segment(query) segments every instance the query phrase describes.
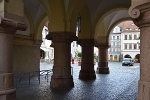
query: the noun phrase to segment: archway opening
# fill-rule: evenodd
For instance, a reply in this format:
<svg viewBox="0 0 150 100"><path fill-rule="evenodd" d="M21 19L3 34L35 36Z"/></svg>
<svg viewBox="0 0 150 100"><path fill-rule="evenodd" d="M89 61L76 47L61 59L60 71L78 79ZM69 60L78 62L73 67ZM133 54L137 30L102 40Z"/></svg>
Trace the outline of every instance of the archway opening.
<svg viewBox="0 0 150 100"><path fill-rule="evenodd" d="M42 39L41 48L40 46L41 51L40 54L41 52L40 56L41 54L40 63L40 70L47 70L52 69L53 64L54 60L54 49L55 48L51 47L52 41L51 40L47 40L46 37L46 36L49 32L48 28L45 26L44 25L42 32Z"/></svg>
<svg viewBox="0 0 150 100"><path fill-rule="evenodd" d="M141 63L140 62L140 54L137 54L135 57L135 62Z"/></svg>
<svg viewBox="0 0 150 100"><path fill-rule="evenodd" d="M123 57L126 58L133 58L128 54L127 54Z"/></svg>

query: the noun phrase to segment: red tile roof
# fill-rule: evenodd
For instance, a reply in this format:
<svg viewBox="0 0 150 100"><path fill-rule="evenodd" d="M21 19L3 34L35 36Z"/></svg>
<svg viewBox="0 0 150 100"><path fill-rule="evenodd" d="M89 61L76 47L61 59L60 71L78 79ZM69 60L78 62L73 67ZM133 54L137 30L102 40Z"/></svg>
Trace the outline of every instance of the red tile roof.
<svg viewBox="0 0 150 100"><path fill-rule="evenodd" d="M121 32L139 32L140 31L138 27L132 22L134 21L126 21L119 23L117 26L121 28Z"/></svg>

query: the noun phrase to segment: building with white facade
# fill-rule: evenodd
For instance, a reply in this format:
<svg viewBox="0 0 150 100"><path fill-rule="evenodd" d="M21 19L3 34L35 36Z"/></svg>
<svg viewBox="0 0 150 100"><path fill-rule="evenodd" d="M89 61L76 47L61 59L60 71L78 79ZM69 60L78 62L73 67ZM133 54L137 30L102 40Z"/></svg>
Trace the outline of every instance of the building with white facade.
<svg viewBox="0 0 150 100"><path fill-rule="evenodd" d="M140 36L140 31L138 27L131 21L126 21L121 23L117 26L120 26L122 30L121 35L121 45L122 43L121 48L121 53L123 56L124 58L126 55L130 55L132 59L136 59L134 60L138 61L141 59L139 58L140 52L140 47L139 43L137 43Z"/></svg>
<svg viewBox="0 0 150 100"><path fill-rule="evenodd" d="M108 50L108 60L111 61L118 61L116 62L121 61L121 34L120 29L118 26L114 28L113 33L112 32L109 38L110 42L109 40L111 46Z"/></svg>
<svg viewBox="0 0 150 100"><path fill-rule="evenodd" d="M41 55L41 59L43 59L45 61L49 62L54 59L54 48L49 46L51 45L51 41L46 39L46 35L48 34L48 28L45 26L44 25L42 32L42 41L43 41L40 48L43 52L41 52L42 54Z"/></svg>
<svg viewBox="0 0 150 100"><path fill-rule="evenodd" d="M131 56L131 58L137 60L135 61L139 61L141 59L139 58L140 52L140 42L139 44L140 31L138 27L131 21L125 21L119 24L114 28L113 32L110 36L110 40L111 48L110 46L108 53L109 51L109 53L108 57L110 61L122 61L122 59L126 56Z"/></svg>

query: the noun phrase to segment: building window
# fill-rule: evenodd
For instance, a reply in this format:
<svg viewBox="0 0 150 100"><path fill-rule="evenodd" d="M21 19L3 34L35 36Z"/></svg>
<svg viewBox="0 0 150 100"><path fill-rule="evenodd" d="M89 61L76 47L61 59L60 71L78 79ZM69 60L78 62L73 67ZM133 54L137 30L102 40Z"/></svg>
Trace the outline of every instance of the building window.
<svg viewBox="0 0 150 100"><path fill-rule="evenodd" d="M115 36L113 36L113 39L115 39Z"/></svg>
<svg viewBox="0 0 150 100"><path fill-rule="evenodd" d="M133 30L130 28L126 28L126 30Z"/></svg>
<svg viewBox="0 0 150 100"><path fill-rule="evenodd" d="M129 35L129 40L132 40L132 35Z"/></svg>
<svg viewBox="0 0 150 100"><path fill-rule="evenodd" d="M119 42L117 42L117 46L119 46Z"/></svg>
<svg viewBox="0 0 150 100"><path fill-rule="evenodd" d="M118 52L118 49L116 49L116 52Z"/></svg>
<svg viewBox="0 0 150 100"><path fill-rule="evenodd" d="M129 44L129 49L132 49L132 44Z"/></svg>
<svg viewBox="0 0 150 100"><path fill-rule="evenodd" d="M133 22L131 25L135 25Z"/></svg>
<svg viewBox="0 0 150 100"><path fill-rule="evenodd" d="M134 49L137 49L137 44L134 44Z"/></svg>
<svg viewBox="0 0 150 100"><path fill-rule="evenodd" d="M117 39L119 39L119 36L117 36Z"/></svg>
<svg viewBox="0 0 150 100"><path fill-rule="evenodd" d="M73 42L73 47L75 47L75 42Z"/></svg>
<svg viewBox="0 0 150 100"><path fill-rule="evenodd" d="M127 40L127 35L125 35L124 38L124 40Z"/></svg>
<svg viewBox="0 0 150 100"><path fill-rule="evenodd" d="M78 47L78 44L76 44L76 47Z"/></svg>
<svg viewBox="0 0 150 100"><path fill-rule="evenodd" d="M115 46L115 42L113 42L113 46Z"/></svg>
<svg viewBox="0 0 150 100"><path fill-rule="evenodd" d="M127 44L124 44L124 49L127 49Z"/></svg>
<svg viewBox="0 0 150 100"><path fill-rule="evenodd" d="M138 39L137 38L137 35L134 35L134 40Z"/></svg>
<svg viewBox="0 0 150 100"><path fill-rule="evenodd" d="M115 52L115 48L113 48L113 52Z"/></svg>

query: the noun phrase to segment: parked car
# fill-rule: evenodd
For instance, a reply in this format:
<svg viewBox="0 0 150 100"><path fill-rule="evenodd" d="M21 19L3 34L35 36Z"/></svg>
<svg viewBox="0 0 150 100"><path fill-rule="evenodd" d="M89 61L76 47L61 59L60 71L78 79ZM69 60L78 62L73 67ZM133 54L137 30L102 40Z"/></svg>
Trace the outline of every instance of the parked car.
<svg viewBox="0 0 150 100"><path fill-rule="evenodd" d="M134 64L134 60L131 58L124 58L122 62L122 66L126 65L129 66L133 66Z"/></svg>

